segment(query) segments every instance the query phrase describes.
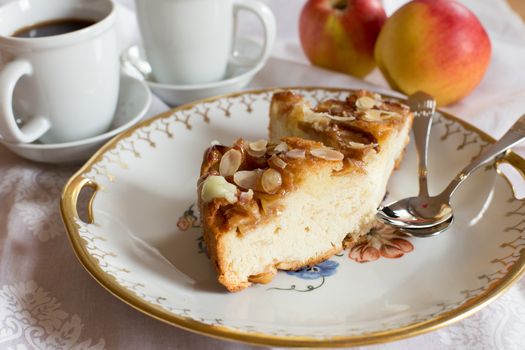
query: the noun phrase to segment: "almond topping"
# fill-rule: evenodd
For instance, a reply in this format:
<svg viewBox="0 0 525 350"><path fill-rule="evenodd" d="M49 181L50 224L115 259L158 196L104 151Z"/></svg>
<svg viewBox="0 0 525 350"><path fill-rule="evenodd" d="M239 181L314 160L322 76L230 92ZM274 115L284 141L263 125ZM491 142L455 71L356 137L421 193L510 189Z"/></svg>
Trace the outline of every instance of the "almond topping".
<svg viewBox="0 0 525 350"><path fill-rule="evenodd" d="M375 99L372 98L368 96L362 96L357 99L355 103L356 107L361 110L367 110L371 109L375 106L376 102Z"/></svg>
<svg viewBox="0 0 525 350"><path fill-rule="evenodd" d="M268 141L262 139L257 141L249 143L247 151L249 155L253 156L254 157L260 157L264 155L266 153Z"/></svg>
<svg viewBox="0 0 525 350"><path fill-rule="evenodd" d="M369 121L381 121L393 118L399 118L400 116L398 113L390 111L380 110L367 110L362 117L362 119Z"/></svg>
<svg viewBox="0 0 525 350"><path fill-rule="evenodd" d="M242 155L238 150L234 149L230 149L222 156L219 167L219 171L220 175L225 176L231 176L235 174L239 168L241 164L242 160Z"/></svg>
<svg viewBox="0 0 525 350"><path fill-rule="evenodd" d="M351 121L356 119L355 117L350 115L348 116L340 117L342 116L337 116L327 115L328 118L337 121Z"/></svg>
<svg viewBox="0 0 525 350"><path fill-rule="evenodd" d="M233 175L233 179L236 184L240 187L247 190L249 189L256 190L260 188L260 180L263 172L262 168L249 171L238 171Z"/></svg>
<svg viewBox="0 0 525 350"><path fill-rule="evenodd" d="M279 157L274 154L271 157L268 161L270 164L278 168L283 169L287 166L287 163Z"/></svg>
<svg viewBox="0 0 525 350"><path fill-rule="evenodd" d="M383 109L382 113L384 118L385 116L387 119L394 118L401 118L401 115L399 113L392 111L384 111Z"/></svg>
<svg viewBox="0 0 525 350"><path fill-rule="evenodd" d="M368 145L366 144L350 141L348 141L347 144L350 148L359 149L363 149L368 147Z"/></svg>
<svg viewBox="0 0 525 350"><path fill-rule="evenodd" d="M261 178L261 184L262 188L266 193L271 194L275 193L281 186L282 184L282 178L281 174L277 170L270 168L266 170L265 170Z"/></svg>
<svg viewBox="0 0 525 350"><path fill-rule="evenodd" d="M331 161L339 161L344 159L344 155L341 152L327 148L315 148L310 151L311 154L315 157Z"/></svg>
<svg viewBox="0 0 525 350"><path fill-rule="evenodd" d="M361 118L367 121L377 122L378 121L382 121L382 120L381 116L382 112L381 110L367 110Z"/></svg>
<svg viewBox="0 0 525 350"><path fill-rule="evenodd" d="M288 145L284 142L280 142L274 149L274 153L287 152L288 150Z"/></svg>
<svg viewBox="0 0 525 350"><path fill-rule="evenodd" d="M297 159L304 159L305 157L305 150L303 149L294 149L287 152L286 155L288 158Z"/></svg>
<svg viewBox="0 0 525 350"><path fill-rule="evenodd" d="M249 190L245 192L241 192L239 196L239 199L241 203L246 203L252 200L253 198L254 193L252 189L249 189Z"/></svg>

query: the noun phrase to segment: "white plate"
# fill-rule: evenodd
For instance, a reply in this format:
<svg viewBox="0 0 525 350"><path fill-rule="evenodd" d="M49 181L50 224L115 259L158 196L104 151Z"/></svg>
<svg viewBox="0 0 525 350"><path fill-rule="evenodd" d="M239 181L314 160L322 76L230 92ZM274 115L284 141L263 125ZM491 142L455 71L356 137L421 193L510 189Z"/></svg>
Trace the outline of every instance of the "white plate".
<svg viewBox="0 0 525 350"><path fill-rule="evenodd" d="M205 100L167 112L124 133L103 147L65 186L61 203L62 213L73 247L81 262L95 279L117 297L141 311L163 321L204 334L253 343L284 346L345 346L389 341L426 332L466 317L499 295L525 272L525 239L523 235L524 203L515 199L508 183L491 169L480 170L458 193L453 204L457 220L448 232L435 238L411 239L386 230L369 235L368 246L358 246L313 268L295 273L280 272L269 285L256 285L242 292L230 294L217 283L214 269L203 250L200 230L194 209L195 191L203 150L215 139L228 144L241 135L248 139L267 137L268 109L272 91L261 90ZM474 156L492 140L488 136L448 115L438 113L432 132L429 159L431 192L439 190ZM415 194L417 185L415 152L411 143L400 169L395 172L389 185L389 199ZM90 203L90 224L78 219L76 208L78 194L85 185L96 189L96 195ZM344 98L349 90L314 88L295 88L314 102L326 98ZM525 171L524 160L512 154L506 157L515 167ZM376 261L358 263L354 260L370 260L379 257Z"/></svg>
<svg viewBox="0 0 525 350"><path fill-rule="evenodd" d="M143 118L151 103L151 93L146 85L141 81L125 75L121 75L118 105L115 114L114 120L109 131L103 134L83 140L71 142L55 144L51 144L31 143L27 144L19 143L10 143L0 139L0 143L15 153L24 158L40 162L51 163L62 163L79 162L84 161L93 155L103 144L116 135L128 129L139 122Z"/></svg>
<svg viewBox="0 0 525 350"><path fill-rule="evenodd" d="M136 45L125 50L121 56L121 65L123 72L136 78L143 79L157 96L158 96L166 103L173 106L213 96L220 95L240 90L248 84L253 79L254 75L262 69L266 61L263 61L256 64L246 65L240 65L235 63L246 61L251 62L255 62L262 50L262 45L254 39L240 37L237 39L236 46L234 51L235 61L230 63L228 67L225 79L215 82L203 84L184 85L164 84L153 81L151 75L151 68L145 57L144 50L141 46Z"/></svg>

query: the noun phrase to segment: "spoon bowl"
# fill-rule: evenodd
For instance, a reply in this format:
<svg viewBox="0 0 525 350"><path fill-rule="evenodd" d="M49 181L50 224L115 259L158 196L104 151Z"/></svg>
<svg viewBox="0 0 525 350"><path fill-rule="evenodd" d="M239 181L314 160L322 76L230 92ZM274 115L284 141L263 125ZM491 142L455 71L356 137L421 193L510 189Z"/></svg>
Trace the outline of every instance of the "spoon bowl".
<svg viewBox="0 0 525 350"><path fill-rule="evenodd" d="M448 229L454 221L454 216L452 215L445 221L440 224L430 227L426 228L408 229L400 229L400 231L410 236L420 238L431 237L436 236Z"/></svg>
<svg viewBox="0 0 525 350"><path fill-rule="evenodd" d="M452 209L448 201L438 197L418 197L417 196L403 199L378 209L377 217L384 222L399 228L418 229L430 228L445 223L451 219L453 215Z"/></svg>

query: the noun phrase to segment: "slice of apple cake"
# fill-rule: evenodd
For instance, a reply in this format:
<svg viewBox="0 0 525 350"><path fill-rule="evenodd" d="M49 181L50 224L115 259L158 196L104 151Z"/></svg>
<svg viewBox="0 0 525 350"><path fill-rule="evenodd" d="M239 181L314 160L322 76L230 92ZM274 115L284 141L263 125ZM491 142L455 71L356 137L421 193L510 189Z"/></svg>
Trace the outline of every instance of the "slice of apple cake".
<svg viewBox="0 0 525 350"><path fill-rule="evenodd" d="M240 139L230 147L220 145L212 146L205 153L198 185L199 205L205 240L209 254L217 269L219 281L230 291L239 291L255 283L268 283L278 269L291 270L318 263L341 251L345 237L350 235L356 238L367 233L373 224L376 209L384 195L387 181L407 142L412 119L407 107L397 102L384 101L377 95L361 91L343 101L329 100L312 109L302 96L282 92L274 94L270 114L270 142L263 140L250 142Z"/></svg>

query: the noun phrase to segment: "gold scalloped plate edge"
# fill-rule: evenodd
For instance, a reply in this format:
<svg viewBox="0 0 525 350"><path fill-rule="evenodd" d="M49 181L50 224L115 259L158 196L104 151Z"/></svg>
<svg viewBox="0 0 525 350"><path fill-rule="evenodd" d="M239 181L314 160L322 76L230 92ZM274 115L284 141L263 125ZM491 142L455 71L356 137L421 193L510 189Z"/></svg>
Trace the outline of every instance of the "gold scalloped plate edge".
<svg viewBox="0 0 525 350"><path fill-rule="evenodd" d="M118 283L113 276L103 271L95 258L88 253L81 237L74 219L77 213L75 200L84 184L82 175L88 172L92 166L101 160L104 154L115 147L119 141L128 137L137 130L146 126L159 119L165 118L177 111L190 109L199 104L227 97L235 97L247 94L271 93L280 90L324 90L334 92L353 92L357 89L306 86L308 87L295 86L250 90L203 99L174 108L142 122L116 136L99 149L67 182L61 194L60 210L67 234L76 256L87 272L104 288L120 300L137 310L156 319L192 332L216 338L260 345L288 347L345 347L384 343L407 338L433 331L468 317L499 297L525 274L525 249L521 249L519 259L509 268L505 276L491 284L483 293L467 300L455 309L442 313L431 319L397 328L351 336L342 336L322 338L291 336L279 336L262 333L246 332L223 326L206 324L187 317L175 315L159 306L144 300ZM465 129L477 133L483 140L493 143L494 139L476 127L446 112L438 111L444 116L461 124ZM513 166L521 173L525 174L525 159L512 152L508 152L503 159ZM402 100L402 99L382 93L382 95ZM511 183L505 178L511 190Z"/></svg>

